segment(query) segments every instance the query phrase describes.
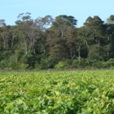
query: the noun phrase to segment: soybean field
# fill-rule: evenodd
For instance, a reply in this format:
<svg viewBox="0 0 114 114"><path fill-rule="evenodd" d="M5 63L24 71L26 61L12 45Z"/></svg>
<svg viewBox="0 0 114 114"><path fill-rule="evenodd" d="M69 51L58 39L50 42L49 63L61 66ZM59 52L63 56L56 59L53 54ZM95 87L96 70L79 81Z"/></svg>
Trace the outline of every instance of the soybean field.
<svg viewBox="0 0 114 114"><path fill-rule="evenodd" d="M49 71L27 72L0 72L0 114L114 114L114 71L112 70L78 70L74 71Z"/></svg>

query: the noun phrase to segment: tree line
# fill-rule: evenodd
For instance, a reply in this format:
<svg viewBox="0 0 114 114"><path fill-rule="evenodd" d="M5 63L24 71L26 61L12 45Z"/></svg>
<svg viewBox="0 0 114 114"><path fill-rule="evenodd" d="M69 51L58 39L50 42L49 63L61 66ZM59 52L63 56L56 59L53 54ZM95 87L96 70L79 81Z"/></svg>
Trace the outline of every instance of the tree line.
<svg viewBox="0 0 114 114"><path fill-rule="evenodd" d="M85 21L83 25L84 26L78 27L76 26L78 21L72 16L64 15L60 15L54 18L53 18L49 15L48 15L44 17L39 17L35 19L32 19L31 15L28 11L27 13L23 13L19 14L18 18L15 23L15 25L7 25L3 19L0 20L0 69L40 69L63 68L113 68L114 66L114 15L109 16L109 17L105 23L99 16L90 17L90 15Z"/></svg>

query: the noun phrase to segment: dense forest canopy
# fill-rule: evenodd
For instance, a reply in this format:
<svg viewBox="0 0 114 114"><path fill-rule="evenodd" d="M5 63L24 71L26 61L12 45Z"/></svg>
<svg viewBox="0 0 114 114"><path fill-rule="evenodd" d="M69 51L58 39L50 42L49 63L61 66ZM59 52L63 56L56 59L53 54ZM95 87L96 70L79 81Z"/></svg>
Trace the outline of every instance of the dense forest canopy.
<svg viewBox="0 0 114 114"><path fill-rule="evenodd" d="M114 15L109 16L109 17L105 23L99 16L89 17L84 22L83 26L79 27L76 26L78 21L77 19L76 19L72 16L64 15L60 15L55 18L55 19L48 15L44 17L40 17L35 19L32 19L31 15L28 11L27 13L23 13L19 14L18 18L15 23L15 25L10 26L5 23L5 20L1 19L0 22L0 69L37 69L60 68L92 68L90 67L99 68L110 68L114 67Z"/></svg>

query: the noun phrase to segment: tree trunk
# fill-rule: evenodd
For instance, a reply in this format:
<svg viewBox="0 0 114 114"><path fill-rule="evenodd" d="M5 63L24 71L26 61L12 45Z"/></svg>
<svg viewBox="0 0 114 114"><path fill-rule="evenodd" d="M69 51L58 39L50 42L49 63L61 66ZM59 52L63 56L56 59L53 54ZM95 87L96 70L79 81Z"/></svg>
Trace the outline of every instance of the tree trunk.
<svg viewBox="0 0 114 114"><path fill-rule="evenodd" d="M81 59L80 52L80 47L79 45L78 52L78 56L79 64Z"/></svg>

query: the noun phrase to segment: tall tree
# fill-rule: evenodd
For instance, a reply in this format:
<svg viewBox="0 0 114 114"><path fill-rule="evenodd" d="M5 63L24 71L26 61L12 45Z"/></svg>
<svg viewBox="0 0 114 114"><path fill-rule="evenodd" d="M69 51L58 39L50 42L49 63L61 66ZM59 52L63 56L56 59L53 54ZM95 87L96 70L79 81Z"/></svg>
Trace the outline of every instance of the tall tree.
<svg viewBox="0 0 114 114"><path fill-rule="evenodd" d="M111 15L107 20L106 26L107 28L107 35L109 42L109 54L110 58L113 58L114 56L114 15Z"/></svg>
<svg viewBox="0 0 114 114"><path fill-rule="evenodd" d="M92 39L94 44L98 44L101 45L101 42L103 38L103 33L104 33L103 29L103 25L104 23L98 16L94 16L92 19L92 17L88 17L85 23L84 24L87 28L89 32L91 39L91 41Z"/></svg>
<svg viewBox="0 0 114 114"><path fill-rule="evenodd" d="M68 58L73 59L73 58L75 54L74 50L75 46L76 31L75 26L77 22L77 21L73 16L61 15L59 16L57 16L53 22L52 27L48 30L50 31L49 34L51 34L47 36L49 36L48 39L48 43L50 46L50 56L54 56L52 57L57 59L54 60L58 61L63 60Z"/></svg>
<svg viewBox="0 0 114 114"><path fill-rule="evenodd" d="M0 19L0 27L2 27L6 26L5 20L4 19Z"/></svg>
<svg viewBox="0 0 114 114"><path fill-rule="evenodd" d="M88 17L85 23L84 22L84 26L87 30L86 31L88 37L87 40L88 43L90 48L93 50L96 50L92 48L97 48L95 47L100 48L95 52L97 52L97 56L103 56L101 54L101 49L100 51L101 47L102 47L106 45L106 41L107 41L105 33L106 28L105 30L104 22L99 18L101 17L95 16L92 18L93 17ZM94 53L89 52L92 53L88 55L95 56L91 54L94 54ZM101 58L103 57L99 57Z"/></svg>

